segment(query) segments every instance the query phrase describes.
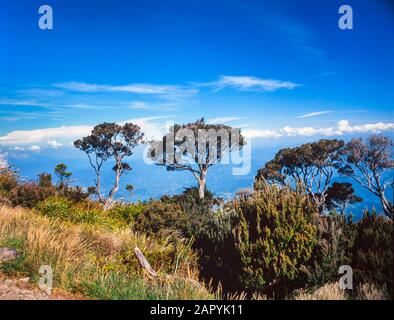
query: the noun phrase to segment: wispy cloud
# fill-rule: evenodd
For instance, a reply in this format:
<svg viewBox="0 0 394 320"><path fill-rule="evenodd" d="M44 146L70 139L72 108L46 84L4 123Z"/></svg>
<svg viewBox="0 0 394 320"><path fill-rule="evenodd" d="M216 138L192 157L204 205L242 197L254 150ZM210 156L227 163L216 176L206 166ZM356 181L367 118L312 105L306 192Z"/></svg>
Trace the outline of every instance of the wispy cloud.
<svg viewBox="0 0 394 320"><path fill-rule="evenodd" d="M149 109L150 107L150 106L147 102L141 101L134 101L130 104L130 108L135 109Z"/></svg>
<svg viewBox="0 0 394 320"><path fill-rule="evenodd" d="M311 56L320 57L324 56L325 52L316 45L316 38L315 31L306 25L297 21L292 20L287 17L281 16L276 15L267 20L269 25L274 28L278 30L283 34L285 39L295 48L302 51Z"/></svg>
<svg viewBox="0 0 394 320"><path fill-rule="evenodd" d="M216 118L210 118L206 120L207 123L218 124L223 124L239 120L244 119L241 117L218 117Z"/></svg>
<svg viewBox="0 0 394 320"><path fill-rule="evenodd" d="M170 96L177 97L190 96L196 94L198 91L194 88L185 87L176 85L164 85L156 84L138 83L123 85L110 85L94 84L82 82L64 82L62 83L57 83L53 84L54 87L66 90L81 92L122 92L135 94L148 95L153 95Z"/></svg>
<svg viewBox="0 0 394 320"><path fill-rule="evenodd" d="M248 91L255 90L272 92L281 89L292 89L302 85L289 81L284 81L272 79L264 79L252 76L228 76L222 75L217 81L201 84L205 86L210 86L216 90L220 90L228 87L231 88L243 91Z"/></svg>
<svg viewBox="0 0 394 320"><path fill-rule="evenodd" d="M265 129L247 129L243 131L244 136L259 138L277 138L289 136L340 136L345 134L362 133L376 133L384 131L389 131L394 130L394 123L387 123L381 122L369 124L357 125L351 125L348 120L342 120L337 123L336 127L325 127L321 128L309 127L294 127L286 126L280 129L269 130Z"/></svg>
<svg viewBox="0 0 394 320"><path fill-rule="evenodd" d="M15 106L30 106L43 107L47 107L48 105L47 103L39 102L38 102L34 100L26 100L16 99L0 98L0 105Z"/></svg>
<svg viewBox="0 0 394 320"><path fill-rule="evenodd" d="M323 78L332 76L336 75L336 73L331 71L329 71L321 73L314 77L317 78Z"/></svg>
<svg viewBox="0 0 394 320"><path fill-rule="evenodd" d="M333 111L329 111L329 110L327 111L322 111L307 113L299 116L298 118L308 118L317 116L330 113Z"/></svg>

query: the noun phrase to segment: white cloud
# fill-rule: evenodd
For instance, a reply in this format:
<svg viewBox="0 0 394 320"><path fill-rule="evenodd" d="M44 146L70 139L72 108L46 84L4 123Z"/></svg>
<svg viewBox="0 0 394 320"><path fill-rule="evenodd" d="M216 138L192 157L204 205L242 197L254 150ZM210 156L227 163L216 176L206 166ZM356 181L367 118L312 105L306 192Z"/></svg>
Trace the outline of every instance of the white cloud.
<svg viewBox="0 0 394 320"><path fill-rule="evenodd" d="M150 105L143 101L134 101L130 104L130 108L135 109L146 109L150 108Z"/></svg>
<svg viewBox="0 0 394 320"><path fill-rule="evenodd" d="M31 145L33 146L29 146L27 149L31 151L36 152L41 150L41 147L37 145Z"/></svg>
<svg viewBox="0 0 394 320"><path fill-rule="evenodd" d="M129 93L150 95L177 96L189 96L198 92L195 88L190 88L174 85L161 85L157 84L137 83L125 85L107 85L93 84L81 82L66 82L62 83L56 83L52 86L59 88L72 91L85 92L125 92Z"/></svg>
<svg viewBox="0 0 394 320"><path fill-rule="evenodd" d="M7 152L3 153L1 152L1 148L0 150L0 168L8 167L8 163L6 158L8 154Z"/></svg>
<svg viewBox="0 0 394 320"><path fill-rule="evenodd" d="M297 118L305 118L314 117L320 115L331 113L333 111L319 111L317 112L313 112L305 114L302 115Z"/></svg>
<svg viewBox="0 0 394 320"><path fill-rule="evenodd" d="M216 90L220 90L224 88L229 87L245 91L248 90L259 90L271 92L275 91L279 89L292 89L301 85L289 81L285 81L270 79L263 79L251 76L221 76L217 81L209 83L203 85L214 87Z"/></svg>
<svg viewBox="0 0 394 320"><path fill-rule="evenodd" d="M338 122L336 127L325 127L321 128L309 127L294 127L286 126L280 129L269 130L265 129L247 129L243 131L243 135L250 137L261 138L276 138L290 136L314 136L318 135L325 136L336 136L345 134L360 133L376 133L384 131L394 130L394 123L384 123L382 122L371 124L356 125L352 126L348 120L342 120Z"/></svg>
<svg viewBox="0 0 394 320"><path fill-rule="evenodd" d="M166 126L168 126L161 123L157 123L155 120L159 120L167 118L170 118L167 116L156 116L154 117L147 117L131 119L130 119L118 124L123 124L127 122L136 124L136 125L140 126L141 130L144 134L146 138L151 139L155 139L163 137L166 131ZM172 121L171 124L173 123Z"/></svg>
<svg viewBox="0 0 394 320"><path fill-rule="evenodd" d="M281 137L281 134L276 131L278 130L260 129L247 129L242 131L242 135L246 137L257 138L277 138Z"/></svg>
<svg viewBox="0 0 394 320"><path fill-rule="evenodd" d="M52 148L56 149L63 146L63 144L58 142L55 140L48 140L48 146L49 144Z"/></svg>
<svg viewBox="0 0 394 320"><path fill-rule="evenodd" d="M243 119L244 118L238 117L220 117L216 118L211 118L206 120L207 123L216 124L221 124L230 122Z"/></svg>
<svg viewBox="0 0 394 320"><path fill-rule="evenodd" d="M48 145L54 148L59 148L65 144L58 141L60 140L68 145L69 142L90 134L94 126L88 125L82 125L80 126L65 126L53 128L46 128L30 130L19 130L10 132L4 136L0 136L0 146L13 146L15 150L19 150L28 149L32 151L39 151L39 148ZM123 124L127 122L131 122L140 126L146 137L153 137L162 136L164 133L165 126L157 123L154 121L157 120L167 118L167 116L157 116L155 117L148 117L131 119L124 121L118 124Z"/></svg>
<svg viewBox="0 0 394 320"><path fill-rule="evenodd" d="M0 136L0 145L17 145L21 146L48 142L48 140L70 138L82 137L83 136L89 134L92 128L91 126L61 126L63 127L52 128L48 128L29 130L19 130L13 131L9 133L4 136Z"/></svg>

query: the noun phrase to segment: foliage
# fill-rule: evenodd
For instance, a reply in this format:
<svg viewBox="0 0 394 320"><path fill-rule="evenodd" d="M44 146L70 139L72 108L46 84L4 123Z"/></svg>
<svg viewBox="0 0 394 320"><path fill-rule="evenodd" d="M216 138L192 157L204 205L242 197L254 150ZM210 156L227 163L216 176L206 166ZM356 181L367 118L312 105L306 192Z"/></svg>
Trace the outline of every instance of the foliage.
<svg viewBox="0 0 394 320"><path fill-rule="evenodd" d="M60 163L55 167L54 172L58 179L58 184L60 187L67 186L68 186L72 173L68 171L67 172L67 167L64 163Z"/></svg>
<svg viewBox="0 0 394 320"><path fill-rule="evenodd" d="M17 186L18 182L18 178L16 172L8 168L0 168L0 196L8 197L13 189Z"/></svg>
<svg viewBox="0 0 394 320"><path fill-rule="evenodd" d="M301 273L298 280L301 286L315 287L322 286L326 283L338 281L338 270L341 265L351 265L351 249L352 251L355 235L355 225L350 217L346 218L344 215L333 212L328 215L318 215L314 216L313 222L316 227L318 243L313 249L311 257L301 268Z"/></svg>
<svg viewBox="0 0 394 320"><path fill-rule="evenodd" d="M242 262L242 270L241 279L247 291L252 292L264 293L278 297L283 297L293 285L300 272L300 267L308 261L317 242L316 233L316 228L313 224L313 217L316 213L314 205L310 201L303 193L303 191L298 189L294 191L288 186L282 187L266 185L261 185L261 190L248 197L242 198L234 203L234 210L239 214L239 221L234 228L234 237Z"/></svg>
<svg viewBox="0 0 394 320"><path fill-rule="evenodd" d="M348 204L352 204L362 202L362 198L359 197L354 194L354 189L350 183L342 183L334 182L332 186L327 189L325 200L326 208L329 210L333 210L338 209L344 215L346 207Z"/></svg>
<svg viewBox="0 0 394 320"><path fill-rule="evenodd" d="M341 140L336 140L322 139L317 142L309 143L293 148L285 148L278 151L273 160L267 162L263 168L258 171L255 181L255 188L259 190L259 185L265 183L264 180L273 183L278 183L283 185L291 183L295 186L299 183L303 183L307 192L318 207L321 212L324 208L326 192L330 185L335 170L338 166L340 158L340 153L345 143Z"/></svg>
<svg viewBox="0 0 394 320"><path fill-rule="evenodd" d="M381 287L385 286L390 295L393 296L393 273L394 267L393 263L394 259L393 250L393 222L385 217L376 215L376 213L366 211L363 217L356 225L356 235L352 252L352 266L354 274L354 278L356 285L368 282L373 283Z"/></svg>
<svg viewBox="0 0 394 320"><path fill-rule="evenodd" d="M17 185L12 191L10 197L11 202L15 205L19 205L28 208L32 208L45 199L56 194L55 188L45 186L45 184L41 184L34 182L28 182L26 183Z"/></svg>
<svg viewBox="0 0 394 320"><path fill-rule="evenodd" d="M101 202L105 203L105 208L110 208L114 196L118 190L120 177L126 172L131 170L131 166L123 160L131 156L135 147L142 142L143 136L139 126L131 123L126 123L122 126L114 123L102 123L94 127L90 135L75 141L74 146L87 154L90 164L95 171L96 176L95 187L96 194ZM115 181L113 186L110 191L106 200L101 194L101 168L104 162L112 158L115 162L113 169L115 173Z"/></svg>
<svg viewBox="0 0 394 320"><path fill-rule="evenodd" d="M199 197L204 199L206 183L206 177L209 167L221 161L224 155L228 152L241 149L246 142L238 129L239 136L235 137L232 134L234 130L232 127L219 124L207 124L203 117L191 123L183 124L175 124L171 126L169 132L163 137L161 141L152 141L147 155L158 165L165 166L168 171L187 171L191 172L198 182Z"/></svg>
<svg viewBox="0 0 394 320"><path fill-rule="evenodd" d="M146 208L146 204L145 204L141 202L126 204L121 203L117 203L109 210L108 215L123 222L127 225L131 225L135 221L137 217L141 215Z"/></svg>
<svg viewBox="0 0 394 320"><path fill-rule="evenodd" d="M134 230L145 233L152 236L156 235L160 236L169 235L178 235L182 237L180 231L186 222L186 216L179 205L174 203L167 203L155 200L149 202L141 214L138 215L134 225Z"/></svg>
<svg viewBox="0 0 394 320"><path fill-rule="evenodd" d="M371 135L365 142L360 138L351 140L342 151L343 162L339 170L340 173L351 178L379 198L382 204L385 215L392 219L393 217L393 204L386 196L386 191L393 192L392 170L394 166L393 151L394 143L391 138L380 135ZM389 181L384 182L384 173L390 170L391 174Z"/></svg>

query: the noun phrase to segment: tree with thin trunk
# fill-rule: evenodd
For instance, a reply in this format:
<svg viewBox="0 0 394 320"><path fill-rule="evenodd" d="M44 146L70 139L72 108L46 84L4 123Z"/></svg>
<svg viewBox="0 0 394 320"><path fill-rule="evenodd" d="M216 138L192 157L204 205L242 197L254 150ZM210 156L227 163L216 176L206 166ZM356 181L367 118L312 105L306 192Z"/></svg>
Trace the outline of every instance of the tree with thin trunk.
<svg viewBox="0 0 394 320"><path fill-rule="evenodd" d="M69 168L64 163L60 163L55 167L54 172L58 179L58 180L57 184L60 189L68 187L70 183L70 179L72 175L72 173L66 170Z"/></svg>
<svg viewBox="0 0 394 320"><path fill-rule="evenodd" d="M140 127L131 123L127 123L123 125L119 125L114 123L102 123L93 128L91 135L85 137L74 142L74 146L87 154L90 164L94 170L96 175L95 186L95 192L100 202L104 203L104 208L107 209L111 207L115 195L119 189L119 185L120 177L126 172L131 170L131 166L124 161L125 158L131 156L135 147L140 143L142 143L143 135L140 130ZM103 197L101 190L101 170L104 163L109 159L113 160L115 164L113 170L115 173L115 180L113 186L109 192L108 197Z"/></svg>
<svg viewBox="0 0 394 320"><path fill-rule="evenodd" d="M305 187L306 191L313 201L321 213L325 208L325 199L334 174L340 160L340 153L345 143L341 140L322 139L317 142L307 143L295 148L285 148L278 151L273 160L266 163L264 167L259 170L255 179L255 189L259 189L260 181L284 185L289 184L295 187L298 183L302 183Z"/></svg>
<svg viewBox="0 0 394 320"><path fill-rule="evenodd" d="M157 165L164 166L169 171L190 171L198 182L199 199L203 199L206 191L206 182L208 169L215 164L220 162L225 163L224 158L227 160L231 151L240 150L245 144L245 140L239 130L222 124L207 124L203 117L194 122L185 124L175 124L171 126L168 133L159 141L151 141L148 153L148 157L154 161Z"/></svg>
<svg viewBox="0 0 394 320"><path fill-rule="evenodd" d="M392 138L376 134L371 136L364 142L362 138L354 139L347 143L342 153L342 163L339 172L343 175L351 178L380 199L385 215L391 219L393 218L393 203L387 198L386 193L388 192L392 194L394 185L392 168L394 168L393 151L394 144Z"/></svg>

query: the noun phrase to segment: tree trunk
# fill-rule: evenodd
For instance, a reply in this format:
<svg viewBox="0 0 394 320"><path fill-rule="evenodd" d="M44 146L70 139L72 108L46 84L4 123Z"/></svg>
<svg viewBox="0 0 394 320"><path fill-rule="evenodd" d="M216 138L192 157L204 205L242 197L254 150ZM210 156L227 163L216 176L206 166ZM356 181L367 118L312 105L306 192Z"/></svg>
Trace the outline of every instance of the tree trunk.
<svg viewBox="0 0 394 320"><path fill-rule="evenodd" d="M384 194L380 194L382 195L380 197L383 209L383 210L385 214L388 218L393 219L393 207L387 199L386 199Z"/></svg>
<svg viewBox="0 0 394 320"><path fill-rule="evenodd" d="M115 182L104 205L104 210L107 210L111 208L112 206L114 196L118 190L119 188L119 182L122 171L122 170L121 166L119 166L116 172Z"/></svg>
<svg viewBox="0 0 394 320"><path fill-rule="evenodd" d="M99 171L96 171L96 178L97 176L96 185L96 192L99 202L103 203L103 199L101 193L101 176Z"/></svg>
<svg viewBox="0 0 394 320"><path fill-rule="evenodd" d="M198 178L198 183L199 197L200 199L204 199L205 195L206 178L205 175L201 175L199 179Z"/></svg>

